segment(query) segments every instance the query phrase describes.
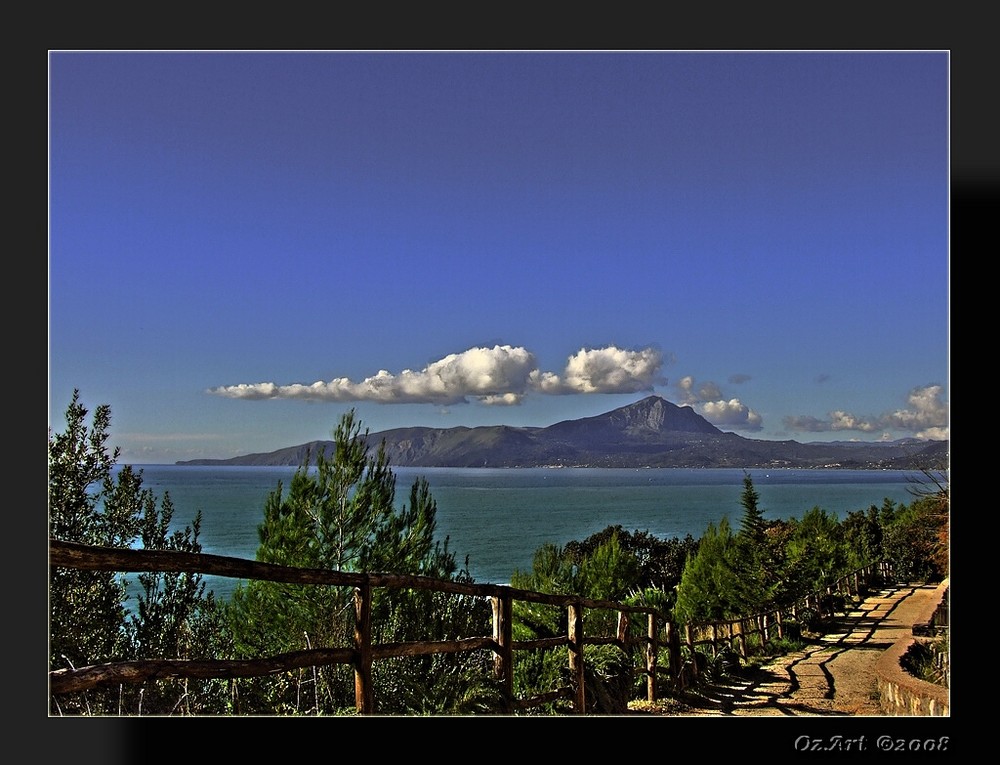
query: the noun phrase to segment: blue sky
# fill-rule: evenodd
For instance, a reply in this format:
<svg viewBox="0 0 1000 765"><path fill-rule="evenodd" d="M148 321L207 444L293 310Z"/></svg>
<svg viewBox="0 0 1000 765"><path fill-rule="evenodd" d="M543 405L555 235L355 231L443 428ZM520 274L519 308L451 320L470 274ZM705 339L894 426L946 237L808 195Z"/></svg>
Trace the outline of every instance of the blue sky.
<svg viewBox="0 0 1000 765"><path fill-rule="evenodd" d="M653 393L696 410L723 430L753 438L827 440L947 437L949 420L949 55L945 52L413 52L64 52L49 53L49 427L60 432L74 388L89 409L108 403L122 463L142 464L263 452L328 437L342 413L353 407L371 432L402 426L541 425L603 413Z"/></svg>

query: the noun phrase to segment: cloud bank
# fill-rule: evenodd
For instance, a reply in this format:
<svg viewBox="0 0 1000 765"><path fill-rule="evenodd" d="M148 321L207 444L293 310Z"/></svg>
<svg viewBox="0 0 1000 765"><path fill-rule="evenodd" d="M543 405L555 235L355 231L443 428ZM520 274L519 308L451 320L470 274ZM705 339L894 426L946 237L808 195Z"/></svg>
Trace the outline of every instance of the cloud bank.
<svg viewBox="0 0 1000 765"><path fill-rule="evenodd" d="M229 385L209 389L208 393L243 400L294 399L333 402L417 403L448 404L467 403L471 398L484 405L516 405L530 392L554 395L589 393L632 393L653 390L654 385L667 383L660 373L664 358L658 350L651 348L632 350L611 346L595 349L582 349L568 359L562 374L539 370L534 354L524 348L497 344L491 348L477 347L433 361L420 371L405 369L397 375L385 370L358 382L343 378L304 384L278 385L272 382Z"/></svg>
<svg viewBox="0 0 1000 765"><path fill-rule="evenodd" d="M467 403L472 400L487 406L512 406L520 404L528 394L554 395L653 392L655 386L668 384L661 374L665 356L655 348L628 349L611 346L593 349L583 348L568 358L561 373L540 370L535 355L523 347L497 344L492 347L476 347L435 360L420 370L405 369L397 374L384 370L357 382L345 377L325 381L279 385L273 382L246 383L209 388L207 393L241 400L295 399L326 402L422 403L440 405ZM807 432L851 431L869 434L882 432L886 439L890 430L906 432L923 439L948 439L948 405L942 401L943 386L934 384L912 389L907 397L907 406L877 417L859 416L843 410L830 411L826 420L804 415L783 417L783 425L788 431ZM690 375L674 382L676 404L690 406L717 428L755 433L764 429L762 416L737 398L726 396L715 381L698 382ZM750 380L750 375L739 374L729 377L729 384L741 384Z"/></svg>
<svg viewBox="0 0 1000 765"><path fill-rule="evenodd" d="M907 396L908 408L900 409L875 417L863 417L839 410L830 412L825 420L807 416L785 417L783 423L788 430L808 432L853 431L869 433L893 429L912 433L916 438L941 440L949 438L948 407L942 399L943 387L937 383L912 389Z"/></svg>
<svg viewBox="0 0 1000 765"><path fill-rule="evenodd" d="M763 430L763 420L759 414L745 405L737 398L726 398L717 384L710 381L696 384L693 377L686 376L679 379L675 385L678 402L692 407L707 420L718 427L751 432ZM746 375L737 375L730 379L740 383L747 381L750 377Z"/></svg>

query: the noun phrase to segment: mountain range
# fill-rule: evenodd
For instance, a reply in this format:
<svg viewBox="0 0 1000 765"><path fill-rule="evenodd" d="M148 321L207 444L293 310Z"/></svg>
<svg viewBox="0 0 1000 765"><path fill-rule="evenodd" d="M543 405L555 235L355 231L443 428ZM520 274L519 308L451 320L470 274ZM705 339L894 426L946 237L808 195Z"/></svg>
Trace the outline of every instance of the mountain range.
<svg viewBox="0 0 1000 765"><path fill-rule="evenodd" d="M449 467L756 468L820 468L942 470L948 466L950 442L901 439L889 442L805 442L749 439L717 428L688 406L678 406L654 394L632 404L596 416L559 422L546 427L491 426L438 428L426 427L397 428L368 434L371 446L384 442L390 465L402 467ZM266 453L251 454L225 459L200 459L176 462L181 465L300 466L321 450L332 455L333 441L316 440Z"/></svg>

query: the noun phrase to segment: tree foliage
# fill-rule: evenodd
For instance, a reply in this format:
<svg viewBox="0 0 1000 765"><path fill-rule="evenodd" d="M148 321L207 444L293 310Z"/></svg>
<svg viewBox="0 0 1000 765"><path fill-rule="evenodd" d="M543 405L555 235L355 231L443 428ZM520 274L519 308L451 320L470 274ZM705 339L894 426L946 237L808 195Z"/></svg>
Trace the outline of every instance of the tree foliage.
<svg viewBox="0 0 1000 765"><path fill-rule="evenodd" d="M79 667L116 660L218 656L225 652L224 633L219 631L222 617L211 593L206 594L201 574L139 574L134 608L128 608L129 582L122 574L54 568L49 577L49 651L51 668ZM200 514L186 529L171 531L174 509L166 492L159 505L153 492L142 487L142 473L125 464L115 473L120 450L107 448L112 413L108 404L96 407L88 427L87 411L75 389L66 411L66 431L48 434L49 533L55 539L105 547L199 551ZM186 711L218 711L225 706L223 686L215 681L193 685L163 681L115 691L94 691L52 701L56 713L127 714L156 714L172 712L182 703Z"/></svg>
<svg viewBox="0 0 1000 765"><path fill-rule="evenodd" d="M387 461L384 443L373 449L353 409L342 416L333 433L333 457L320 453L297 468L286 494L281 484L266 497L256 559L263 562L340 571L360 571L407 574L471 581L467 568L460 569L447 541L435 540L437 507L425 478L417 478L411 488L408 502L396 505L395 476ZM237 588L231 602L232 628L239 656L256 657L323 645L346 645L354 638L354 593L350 588L304 586L254 580ZM424 591L378 591L372 593L373 638L380 642L455 638L463 633L484 634L489 628L487 605ZM401 712L414 705L422 709L454 703L476 703L476 690L435 684L445 673L472 685L475 674L464 665L471 659L453 656L446 658L427 657L379 662L373 674L377 698L384 711ZM354 704L353 670L334 665L274 678L241 682L241 709L252 713L275 709L304 714L336 712Z"/></svg>
<svg viewBox="0 0 1000 765"><path fill-rule="evenodd" d="M941 512L938 497L921 497L906 505L897 507L891 517L891 522L885 532L883 544L886 558L891 562L897 574L908 579L938 581L948 575L949 568L948 537L948 517Z"/></svg>
<svg viewBox="0 0 1000 765"><path fill-rule="evenodd" d="M723 517L718 524L709 524L700 539L697 552L687 560L677 591L676 602L673 613L674 620L679 623L700 623L738 615L741 596L738 590L740 582L735 574L736 548L736 537L727 518Z"/></svg>
<svg viewBox="0 0 1000 765"><path fill-rule="evenodd" d="M601 600L624 601L632 594L639 579L640 563L635 553L622 543L617 528L608 528L606 532L565 549L549 542L535 551L532 572L515 571L510 581L513 587L551 594L574 595ZM588 712L613 713L622 711L629 695L633 675L631 659L623 658L619 650L606 647L588 648L585 681L590 705ZM514 652L514 679L515 695L522 697L554 690L571 684L565 653L542 649ZM517 600L514 604L513 640L526 640L567 635L569 614L565 608ZM607 633L614 629L617 613L592 609L587 616L587 631ZM565 701L542 706L539 711L564 712Z"/></svg>
<svg viewBox="0 0 1000 765"><path fill-rule="evenodd" d="M880 561L888 561L900 580L937 580L947 574L948 499L946 482L941 478L921 484L923 491L914 492L917 499L908 505L885 499L881 507L871 506L865 511L852 511L842 520L818 506L806 511L800 518L777 521L764 520L750 475L745 475L741 503L743 511L739 533L733 534L726 521L709 527L699 541L698 553L689 557L678 590L674 616L677 621L703 622L757 613L780 604L789 603L818 591L852 571Z"/></svg>
<svg viewBox="0 0 1000 765"><path fill-rule="evenodd" d="M740 499L740 503L743 509L741 520L740 534L751 543L763 547L767 541L765 535L767 526L763 512L759 505L760 496L754 485L750 473L744 473L743 486Z"/></svg>
<svg viewBox="0 0 1000 765"><path fill-rule="evenodd" d="M879 507L873 504L866 510L852 510L841 521L844 542L850 567L855 570L880 559L883 554L884 538L884 521L892 511L894 503L888 499L884 499L881 512Z"/></svg>
<svg viewBox="0 0 1000 765"><path fill-rule="evenodd" d="M851 559L844 541L844 528L835 516L817 506L803 514L801 518L792 523L792 533L786 545L786 558L781 573L784 585L782 595L785 602L812 592L820 591L837 578L851 570Z"/></svg>
<svg viewBox="0 0 1000 765"><path fill-rule="evenodd" d="M620 525L611 525L581 541L569 541L564 548L564 554L579 565L599 547L615 536L621 548L634 556L636 563L635 580L630 589L636 590L657 589L672 593L679 582L687 557L697 550L698 542L690 533L683 538L659 538L647 531L627 531Z"/></svg>
<svg viewBox="0 0 1000 765"><path fill-rule="evenodd" d="M744 475L739 531L734 533L727 518L708 526L701 538L665 539L615 526L563 547L548 543L535 551L532 571L512 573L513 588L653 606L676 623L699 623L748 615L816 591L846 573L879 560L889 560L899 578L936 580L948 575L950 500L946 476L926 474L909 505L890 501L838 518L817 506L795 519L767 521L749 473ZM354 628L354 593L350 588L303 586L253 580L237 588L230 604L218 604L197 573L147 572L128 580L120 574L56 568L50 572L50 668L77 667L109 661L150 658L258 658L303 648L350 645ZM280 483L265 499L256 558L267 563L344 571L390 572L473 582L436 531L437 506L426 479L416 478L404 502L397 502L395 478L382 443L373 449L352 409L334 428L334 452L303 461L286 488ZM97 406L91 421L75 390L62 433L49 433L49 533L53 538L99 546L201 552L199 511L189 526L178 526L169 493L158 499L129 464L118 467L119 449L108 447L111 413L107 405ZM334 665L239 681L155 682L52 699L52 710L60 714L338 714L354 708L354 680L351 666ZM481 713L497 710L500 698L488 651L384 659L373 666L376 703L385 714ZM378 643L456 639L490 633L491 613L486 599L417 590L376 590L372 599L373 639ZM628 659L605 645L588 650L587 691L596 711L620 711L634 675ZM550 691L570 683L564 652L515 651L515 695ZM515 600L513 629L515 641L566 635L568 620L566 609ZM613 630L614 614L588 613L588 631Z"/></svg>

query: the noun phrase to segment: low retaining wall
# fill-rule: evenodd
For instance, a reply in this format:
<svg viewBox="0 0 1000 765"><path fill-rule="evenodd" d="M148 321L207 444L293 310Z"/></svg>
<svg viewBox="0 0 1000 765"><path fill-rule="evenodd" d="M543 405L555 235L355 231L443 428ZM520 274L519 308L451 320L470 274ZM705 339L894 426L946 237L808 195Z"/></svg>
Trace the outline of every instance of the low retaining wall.
<svg viewBox="0 0 1000 765"><path fill-rule="evenodd" d="M934 626L942 625L940 613L947 614L948 579L937 588L932 604L913 626L913 636L899 640L879 657L875 669L881 707L887 715L900 716L946 716L950 715L949 692L947 687L919 679L906 671L901 664L901 660L911 646L922 638L916 636L932 634Z"/></svg>

